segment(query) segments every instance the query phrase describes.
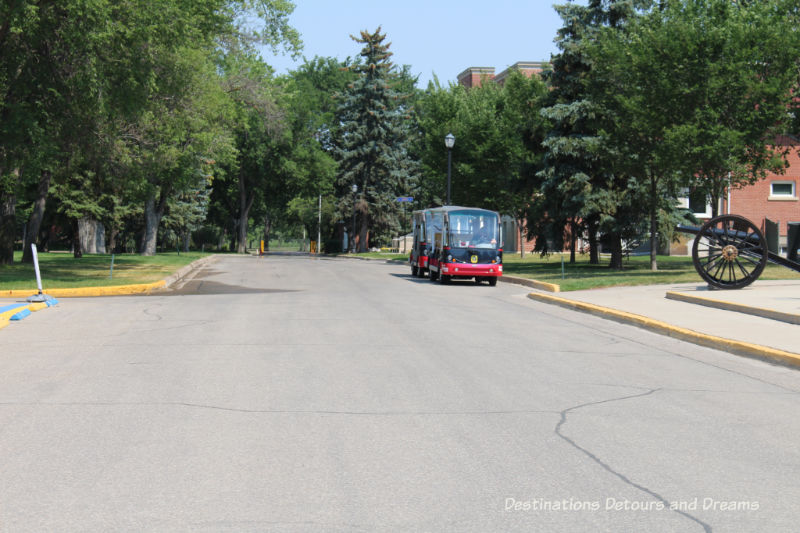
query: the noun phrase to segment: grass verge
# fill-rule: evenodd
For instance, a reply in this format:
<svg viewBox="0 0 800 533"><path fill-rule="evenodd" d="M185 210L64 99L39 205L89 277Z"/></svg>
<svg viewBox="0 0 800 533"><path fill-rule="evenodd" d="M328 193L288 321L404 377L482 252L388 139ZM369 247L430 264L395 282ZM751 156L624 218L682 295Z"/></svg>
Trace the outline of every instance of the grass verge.
<svg viewBox="0 0 800 533"><path fill-rule="evenodd" d="M564 258L564 274L562 279L562 270L561 255L553 255L543 258L536 254L527 254L523 259L517 254L504 254L504 274L532 279L560 285L562 291L584 290L604 287L684 283L704 283L694 268L691 257L679 256L657 256L658 271L650 271L649 256L634 256L625 260L623 271L611 270L608 266L608 259L602 259L600 265L590 265L587 256L582 256L577 259L575 264L570 264L568 254ZM800 280L800 273L775 265L769 264L758 280Z"/></svg>
<svg viewBox="0 0 800 533"><path fill-rule="evenodd" d="M88 254L77 260L71 254L57 253L40 253L38 257L44 290L59 288L98 287L150 283L164 279L181 268L198 259L211 254L198 252L179 253L167 252L147 257L134 254L114 254L113 278L111 276L111 254ZM20 263L21 252L17 252L12 265L0 266L0 290L17 290L37 289L33 264Z"/></svg>

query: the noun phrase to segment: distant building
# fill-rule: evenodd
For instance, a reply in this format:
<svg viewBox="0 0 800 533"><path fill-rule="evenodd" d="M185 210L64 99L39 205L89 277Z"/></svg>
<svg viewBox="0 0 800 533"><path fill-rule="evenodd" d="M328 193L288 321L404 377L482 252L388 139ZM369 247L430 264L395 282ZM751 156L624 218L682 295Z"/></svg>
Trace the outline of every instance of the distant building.
<svg viewBox="0 0 800 533"><path fill-rule="evenodd" d="M458 84L468 88L478 87L487 80L496 82L502 86L509 73L513 70L518 70L523 74L529 77L542 72L547 63L543 62L525 61L521 61L512 65L495 76L495 67L469 67L457 76Z"/></svg>

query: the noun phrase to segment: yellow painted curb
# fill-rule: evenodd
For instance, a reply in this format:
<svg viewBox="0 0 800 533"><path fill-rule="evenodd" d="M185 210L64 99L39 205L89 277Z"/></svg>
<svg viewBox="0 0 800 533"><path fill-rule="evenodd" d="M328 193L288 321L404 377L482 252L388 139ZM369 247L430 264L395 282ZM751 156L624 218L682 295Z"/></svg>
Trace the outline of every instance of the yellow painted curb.
<svg viewBox="0 0 800 533"><path fill-rule="evenodd" d="M527 278L524 278L513 276L504 275L498 278L501 281L517 284L549 292L560 292L560 285L549 283Z"/></svg>
<svg viewBox="0 0 800 533"><path fill-rule="evenodd" d="M560 286L556 284L549 283L536 280L532 280L534 288L547 291L556 293L560 292Z"/></svg>
<svg viewBox="0 0 800 533"><path fill-rule="evenodd" d="M2 329L9 325L9 320L4 318L0 318L0 329Z"/></svg>
<svg viewBox="0 0 800 533"><path fill-rule="evenodd" d="M668 291L665 298L720 309L733 311L785 322L793 324L800 324L800 315L751 306L703 297L676 292Z"/></svg>
<svg viewBox="0 0 800 533"><path fill-rule="evenodd" d="M584 312L623 323L639 326L660 334L731 353L770 361L786 365L800 368L800 354L793 353L755 344L704 334L638 315L579 301L570 300L545 294L535 293L529 293L528 298L541 302L554 304L566 308Z"/></svg>
<svg viewBox="0 0 800 533"><path fill-rule="evenodd" d="M166 283L165 279L149 284L143 284L99 287L77 288L47 289L43 293L57 298L62 297L83 297L146 294L150 292L164 287ZM32 290L10 290L0 292L0 297L15 298L24 298L39 293L34 289Z"/></svg>

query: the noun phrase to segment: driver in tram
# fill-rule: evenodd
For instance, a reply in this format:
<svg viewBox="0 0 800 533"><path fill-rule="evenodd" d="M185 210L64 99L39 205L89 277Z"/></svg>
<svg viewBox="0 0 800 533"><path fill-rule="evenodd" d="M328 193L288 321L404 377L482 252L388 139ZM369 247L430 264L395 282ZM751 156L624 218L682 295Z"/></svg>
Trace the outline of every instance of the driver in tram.
<svg viewBox="0 0 800 533"><path fill-rule="evenodd" d="M474 240L475 244L492 244L495 242L489 229L488 225L484 225L476 232L474 236Z"/></svg>

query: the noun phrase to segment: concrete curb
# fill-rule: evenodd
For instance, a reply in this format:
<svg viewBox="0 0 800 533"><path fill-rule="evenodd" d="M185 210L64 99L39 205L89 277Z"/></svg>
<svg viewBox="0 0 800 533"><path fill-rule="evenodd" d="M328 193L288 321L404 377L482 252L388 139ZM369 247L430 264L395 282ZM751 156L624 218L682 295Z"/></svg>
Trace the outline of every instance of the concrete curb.
<svg viewBox="0 0 800 533"><path fill-rule="evenodd" d="M558 305L565 308L583 312L622 323L637 326L664 335L707 347L728 352L733 354L760 359L800 369L800 354L793 353L755 344L704 334L638 315L596 305L539 293L529 293L528 298L540 302Z"/></svg>
<svg viewBox="0 0 800 533"><path fill-rule="evenodd" d="M216 262L220 256L215 254L197 260L187 265L163 280L165 289L188 276L193 271L210 263Z"/></svg>
<svg viewBox="0 0 800 533"><path fill-rule="evenodd" d="M83 297L106 296L141 294L148 294L153 291L167 286L164 280L160 281L148 284L144 284L98 287L49 289L41 291L45 294L56 297ZM16 290L4 291L0 293L0 297L19 298L25 298L37 294L38 290Z"/></svg>
<svg viewBox="0 0 800 533"><path fill-rule="evenodd" d="M185 277L196 269L218 259L219 255L214 254L197 260L183 267L173 274L164 279L153 283L97 287L50 289L41 291L45 294L55 297L87 297L149 294L155 291L167 288ZM0 292L0 298L25 298L39 293L35 288L28 290L9 290Z"/></svg>
<svg viewBox="0 0 800 533"><path fill-rule="evenodd" d="M505 274L498 279L501 281L521 285L544 291L556 293L560 292L560 285L549 283L531 279L512 276L507 276Z"/></svg>
<svg viewBox="0 0 800 533"><path fill-rule="evenodd" d="M794 324L800 324L800 315L796 314L788 313L730 302L670 291L666 292L667 299L691 303L708 307L738 312L789 323Z"/></svg>

